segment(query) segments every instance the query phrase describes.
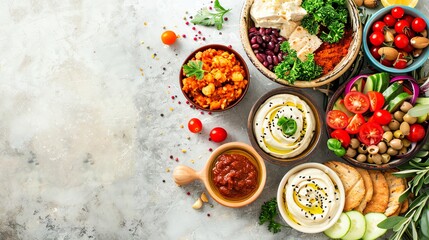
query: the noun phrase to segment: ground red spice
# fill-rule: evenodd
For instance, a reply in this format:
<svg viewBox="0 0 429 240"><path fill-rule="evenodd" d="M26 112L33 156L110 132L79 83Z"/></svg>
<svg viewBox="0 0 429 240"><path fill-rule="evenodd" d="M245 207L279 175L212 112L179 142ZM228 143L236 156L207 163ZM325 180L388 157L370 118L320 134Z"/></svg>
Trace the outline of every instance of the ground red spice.
<svg viewBox="0 0 429 240"><path fill-rule="evenodd" d="M323 76L329 72L334 69L334 68L342 59L347 53L353 37L353 31L346 31L343 38L337 43L332 44L325 42L321 45L315 53L315 60L316 64L317 64L323 68Z"/></svg>

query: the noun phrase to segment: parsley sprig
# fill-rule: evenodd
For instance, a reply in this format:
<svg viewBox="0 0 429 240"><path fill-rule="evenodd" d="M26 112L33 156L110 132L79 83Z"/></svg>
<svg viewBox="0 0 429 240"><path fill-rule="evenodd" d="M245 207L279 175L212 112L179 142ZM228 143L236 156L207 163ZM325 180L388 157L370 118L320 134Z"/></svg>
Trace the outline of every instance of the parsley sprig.
<svg viewBox="0 0 429 240"><path fill-rule="evenodd" d="M199 60L191 60L187 64L183 66L183 71L187 77L191 77L194 76L199 80L200 80L204 77L203 62Z"/></svg>
<svg viewBox="0 0 429 240"><path fill-rule="evenodd" d="M218 30L222 29L222 25L224 21L224 15L232 9L226 9L220 5L219 1L215 0L214 4L214 8L216 11L211 12L206 8L199 10L192 20L190 21L193 23L198 25L211 26L215 26Z"/></svg>
<svg viewBox="0 0 429 240"><path fill-rule="evenodd" d="M275 218L278 214L277 209L277 205L276 198L272 198L272 199L264 203L261 207L261 211L259 217L259 224L261 225L267 222L268 222L268 229L270 232L277 233L281 231L281 227L284 226L279 223L275 220Z"/></svg>

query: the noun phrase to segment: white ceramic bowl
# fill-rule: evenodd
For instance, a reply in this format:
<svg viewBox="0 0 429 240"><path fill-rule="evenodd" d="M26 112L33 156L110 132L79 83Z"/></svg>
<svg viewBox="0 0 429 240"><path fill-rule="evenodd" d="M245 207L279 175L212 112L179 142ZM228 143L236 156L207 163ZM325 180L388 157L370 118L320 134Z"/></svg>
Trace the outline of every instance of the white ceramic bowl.
<svg viewBox="0 0 429 240"><path fill-rule="evenodd" d="M336 173L328 167L319 163L305 163L297 166L288 171L283 178L280 183L277 194L277 202L280 214L286 223L291 227L303 233L317 233L322 232L329 228L336 223L343 211L345 200L345 193L343 185L340 179ZM297 188L300 194L307 185L318 184L313 186L322 187L317 193L324 193L328 194L327 197L333 196L332 201L336 201L336 206L321 208L325 211L329 213L323 212L319 215L311 215L308 212L308 218L301 221L300 225L290 217L294 213L293 206L294 198L291 199L287 197L290 192L284 189L289 181L293 181L293 178L301 176L301 175L296 176L297 173L303 173L304 169L306 172L305 178L298 178L298 183L295 185L291 185L291 187ZM320 180L317 176L316 171L322 175L326 175L331 179L333 184L337 186L337 190L323 187L326 180ZM311 195L317 191L312 192L307 192L311 198L316 195ZM304 200L306 195L301 195L302 199L298 198L294 200ZM287 203L289 203L291 207L287 210ZM298 212L302 214L306 210ZM310 175L312 171L314 174ZM305 201L299 201L302 203Z"/></svg>

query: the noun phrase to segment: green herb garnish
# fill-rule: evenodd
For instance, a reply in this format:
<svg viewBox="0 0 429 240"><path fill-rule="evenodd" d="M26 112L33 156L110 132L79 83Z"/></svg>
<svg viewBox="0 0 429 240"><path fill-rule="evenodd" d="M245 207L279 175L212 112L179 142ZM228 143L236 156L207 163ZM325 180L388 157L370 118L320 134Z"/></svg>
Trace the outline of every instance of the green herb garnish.
<svg viewBox="0 0 429 240"><path fill-rule="evenodd" d="M378 227L386 229L392 229L394 233L389 239L393 240L408 239L416 239L429 240L429 186L428 188L429 180L429 143L426 143L422 150L416 154L416 156L408 162L398 167L402 171L393 173L396 176L404 178L412 178L408 183L408 188L399 198L400 202L404 201L411 193L416 197L411 203L408 210L404 216L394 216L390 217L378 224Z"/></svg>
<svg viewBox="0 0 429 240"><path fill-rule="evenodd" d="M194 76L199 80L201 80L204 76L204 70L202 69L203 65L203 62L199 60L195 60L197 61L189 61L188 64L184 65L183 67L183 71L187 77L191 77Z"/></svg>
<svg viewBox="0 0 429 240"><path fill-rule="evenodd" d="M345 0L304 0L301 6L306 10L308 14L304 18L302 22L302 26L306 29L312 34L318 34L319 32L320 26L323 26L325 30L321 32L320 37L324 42L335 43L341 40L344 34L345 25L348 19L348 11L345 4Z"/></svg>
<svg viewBox="0 0 429 240"><path fill-rule="evenodd" d="M217 12L211 12L207 9L201 9L194 17L191 21L192 23L200 25L209 26L215 26L218 30L222 29L222 25L224 21L224 15L232 9L226 9L220 5L219 1L215 0L214 4L214 8Z"/></svg>
<svg viewBox="0 0 429 240"><path fill-rule="evenodd" d="M346 151L344 147L342 147L341 141L337 139L333 138L329 138L331 139L328 139L327 144L329 150L333 151L336 156L341 157L345 155Z"/></svg>
<svg viewBox="0 0 429 240"><path fill-rule="evenodd" d="M275 220L273 219L278 215L277 208L277 203L276 198L272 198L272 199L264 203L261 207L261 211L259 217L259 224L261 225L265 223L266 222L268 222L268 229L270 232L277 233L281 231L281 229L282 225Z"/></svg>
<svg viewBox="0 0 429 240"><path fill-rule="evenodd" d="M307 58L304 62L300 60L297 56L297 51L291 48L288 41L284 41L280 46L280 48L286 55L281 63L274 67L274 72L278 78L286 80L293 85L296 80L306 80L310 81L318 77L322 74L322 67L316 64L314 60L314 54L308 54Z"/></svg>
<svg viewBox="0 0 429 240"><path fill-rule="evenodd" d="M291 118L287 118L284 116L283 116L278 120L277 125L282 127L282 131L286 136L292 136L297 130L297 124L295 120Z"/></svg>

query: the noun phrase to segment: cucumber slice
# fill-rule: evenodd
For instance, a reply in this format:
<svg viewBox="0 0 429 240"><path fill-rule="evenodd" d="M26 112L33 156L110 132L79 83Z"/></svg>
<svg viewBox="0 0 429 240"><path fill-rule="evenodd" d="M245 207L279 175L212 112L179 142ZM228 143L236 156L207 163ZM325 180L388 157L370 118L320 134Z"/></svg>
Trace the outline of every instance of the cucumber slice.
<svg viewBox="0 0 429 240"><path fill-rule="evenodd" d="M379 223L387 218L383 213L369 213L365 215L366 225L366 230L364 235L362 239L365 240L372 240L376 239L380 237L386 233L387 229L382 229L376 226L379 224Z"/></svg>
<svg viewBox="0 0 429 240"><path fill-rule="evenodd" d="M350 117L355 115L352 113L345 107L343 98L341 97L339 97L335 102L333 108L333 110L339 110L346 114L349 118Z"/></svg>
<svg viewBox="0 0 429 240"><path fill-rule="evenodd" d="M411 97L412 96L405 92L403 92L398 95L392 100L388 103L388 108L387 110L392 113L393 112L397 110L402 104L405 101L411 98Z"/></svg>
<svg viewBox="0 0 429 240"><path fill-rule="evenodd" d="M370 78L372 75L367 78L363 91L364 95L365 94L370 91L376 91L377 87L377 79L375 78Z"/></svg>
<svg viewBox="0 0 429 240"><path fill-rule="evenodd" d="M341 238L343 240L356 240L361 239L364 235L366 231L366 223L365 216L361 213L357 211L350 211L346 212L346 213L350 219L351 225L350 229L346 235Z"/></svg>
<svg viewBox="0 0 429 240"><path fill-rule="evenodd" d="M347 214L343 213L341 213L340 217L334 225L328 229L324 231L324 234L331 238L332 239L339 239L347 234L351 226L351 222Z"/></svg>
<svg viewBox="0 0 429 240"><path fill-rule="evenodd" d="M384 91L382 93L385 99L385 104L387 104L392 100L398 95L403 92L403 88L402 84L398 83L399 82L394 82Z"/></svg>
<svg viewBox="0 0 429 240"><path fill-rule="evenodd" d="M416 103L418 104L429 105L429 97L420 97L416 99Z"/></svg>
<svg viewBox="0 0 429 240"><path fill-rule="evenodd" d="M386 90L389 85L389 82L390 78L388 73L384 72L375 74L378 79L377 91L380 92L382 92Z"/></svg>

